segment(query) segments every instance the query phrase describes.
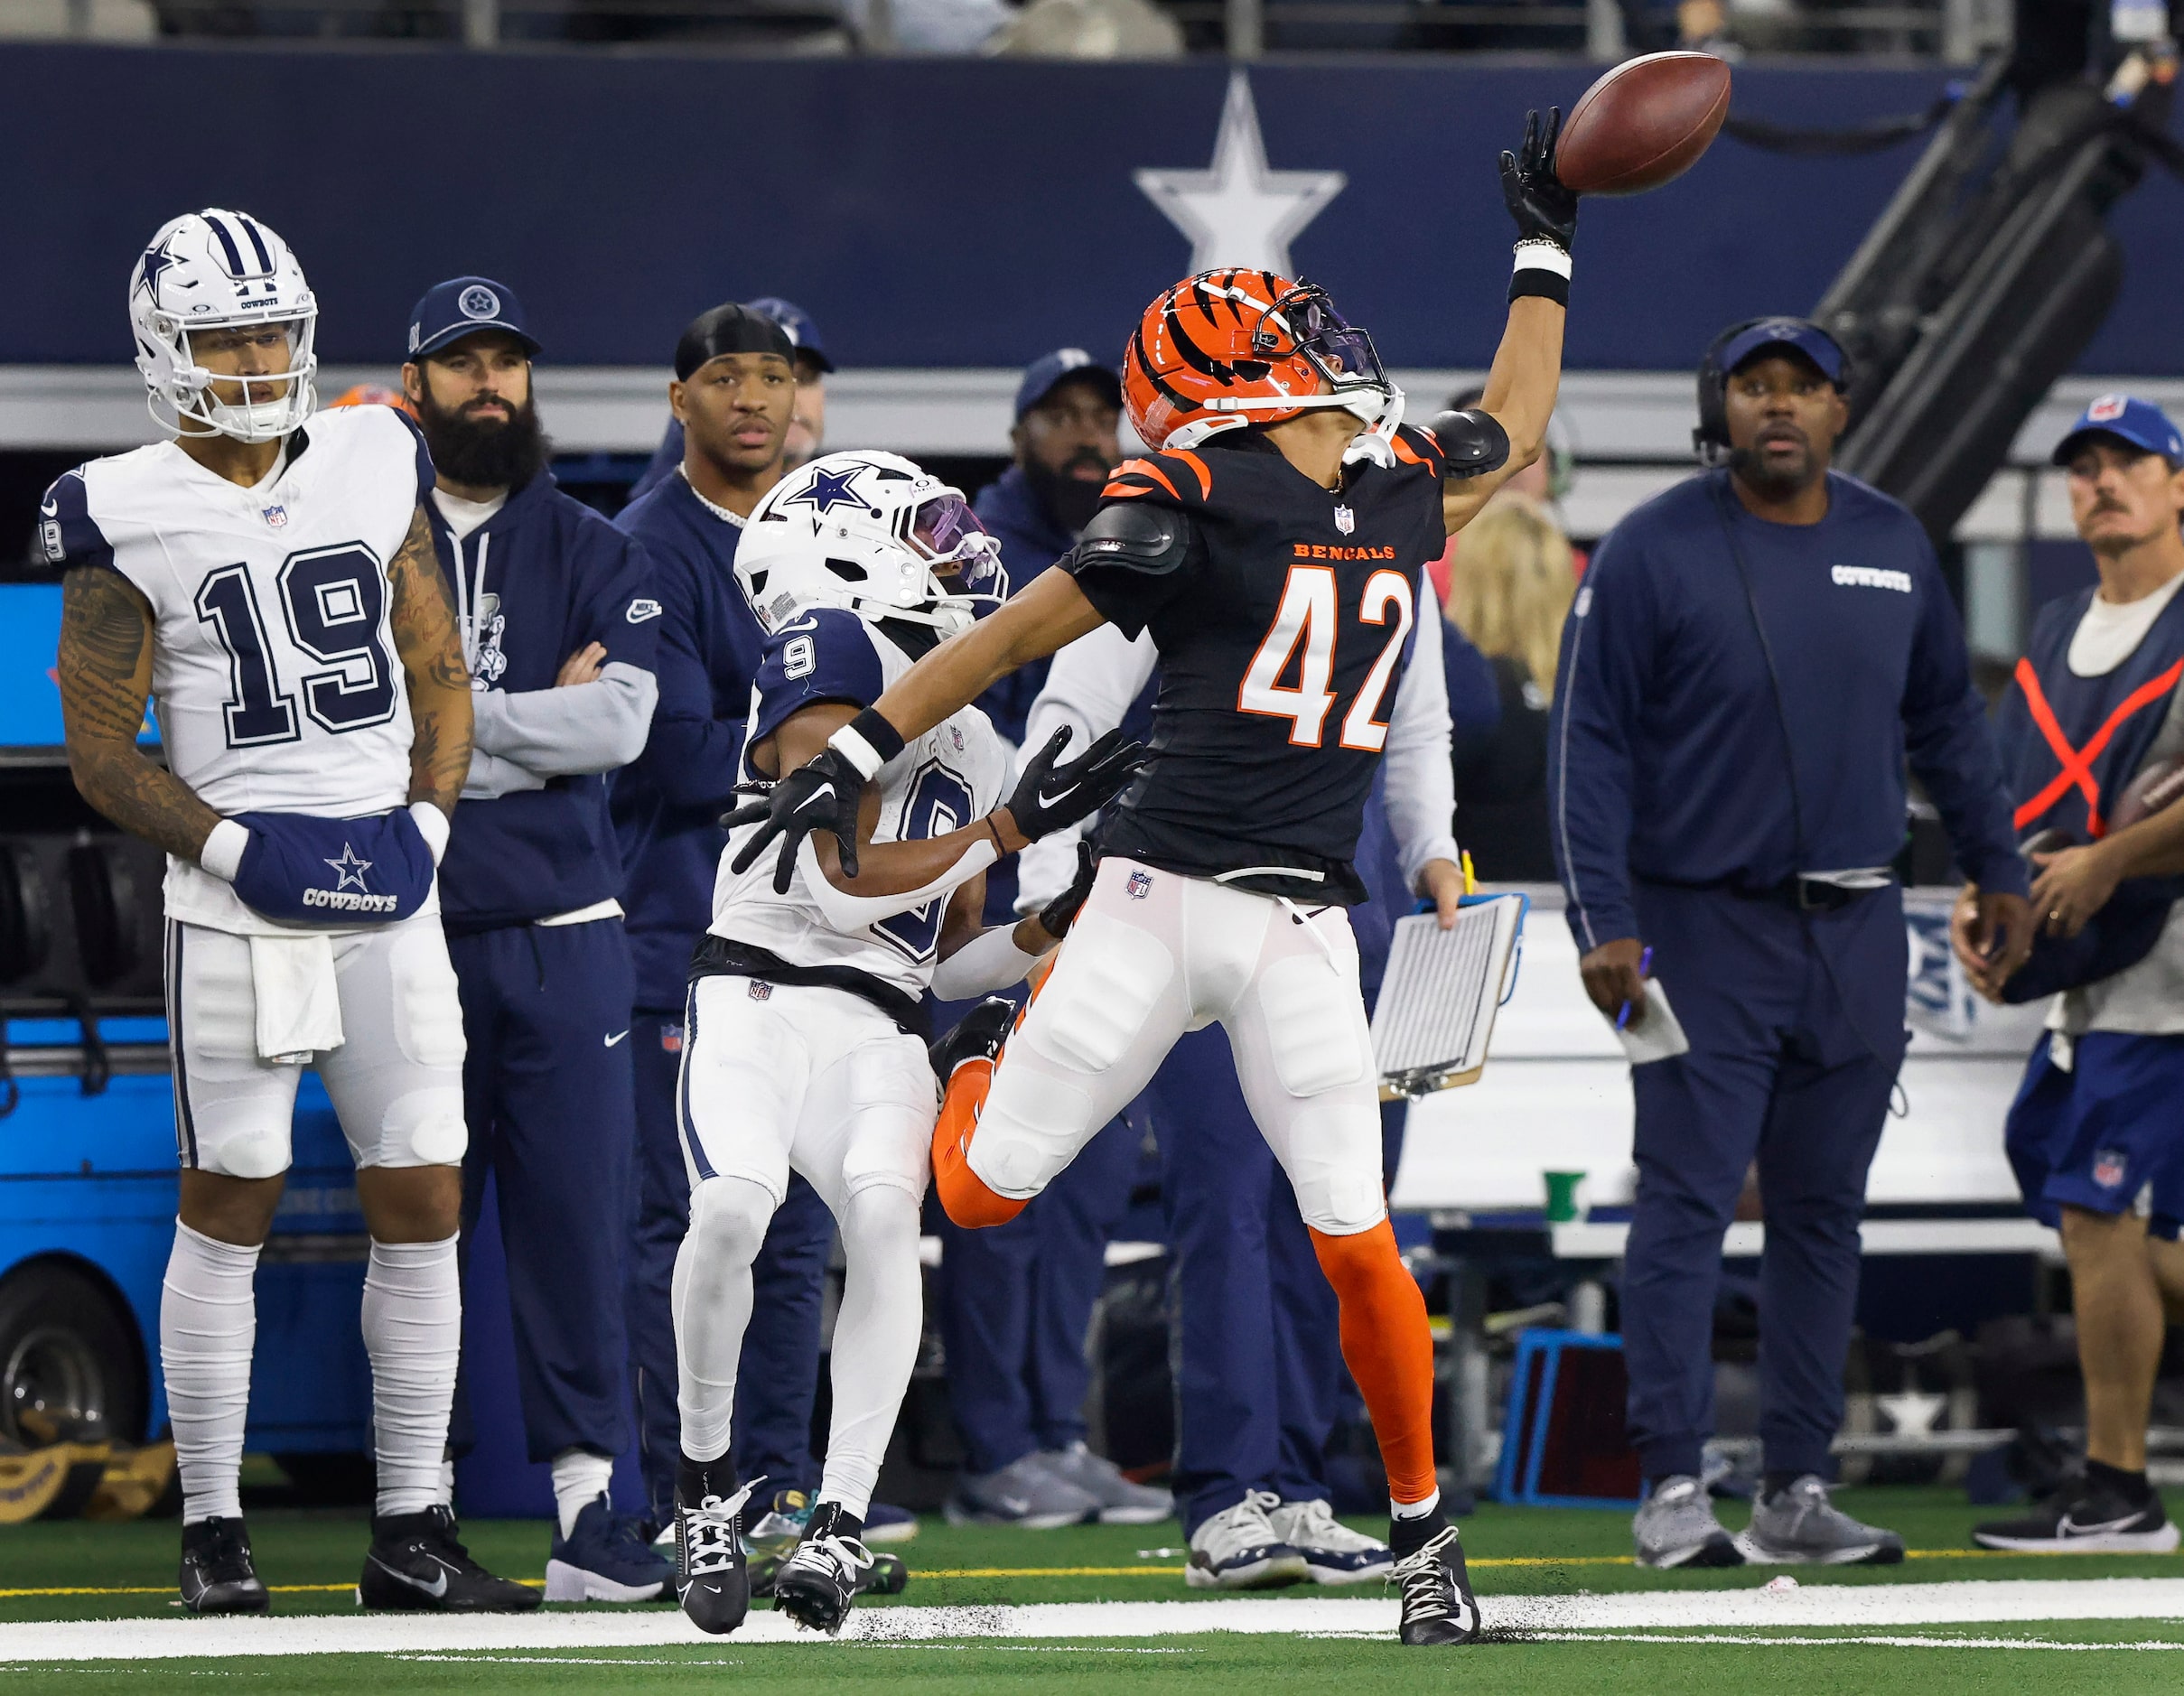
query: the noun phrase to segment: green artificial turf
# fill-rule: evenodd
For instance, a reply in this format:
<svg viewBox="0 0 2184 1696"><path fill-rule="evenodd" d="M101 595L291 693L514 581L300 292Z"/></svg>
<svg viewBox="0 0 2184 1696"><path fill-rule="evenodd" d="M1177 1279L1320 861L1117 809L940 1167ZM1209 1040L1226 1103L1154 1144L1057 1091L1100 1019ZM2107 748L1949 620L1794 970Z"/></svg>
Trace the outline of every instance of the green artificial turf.
<svg viewBox="0 0 2184 1696"><path fill-rule="evenodd" d="M1962 1648L1856 1643L1488 1642L1463 1650L1423 1652L1380 1641L1205 1635L1130 1645L1110 1641L944 1645L735 1645L533 1654L356 1655L5 1666L9 1696L119 1689L148 1692L203 1689L209 1678L229 1689L308 1690L317 1696L450 1691L704 1691L757 1682L769 1696L837 1696L845 1688L888 1691L891 1696L1131 1696L1134 1691L1175 1696L1268 1696L1269 1691L1546 1691L1557 1696L1719 1696L1741 1690L1830 1696L1913 1691L1918 1696L1995 1696L2037 1690L2043 1696L2126 1696L2179 1689L2184 1655L2129 1649ZM2077 1622L2017 1628L1930 1627L1890 1634L1926 1645L2004 1635L2051 1643L2126 1645L2184 1635L2151 1624ZM1811 1631L1808 1639L1859 1635Z"/></svg>

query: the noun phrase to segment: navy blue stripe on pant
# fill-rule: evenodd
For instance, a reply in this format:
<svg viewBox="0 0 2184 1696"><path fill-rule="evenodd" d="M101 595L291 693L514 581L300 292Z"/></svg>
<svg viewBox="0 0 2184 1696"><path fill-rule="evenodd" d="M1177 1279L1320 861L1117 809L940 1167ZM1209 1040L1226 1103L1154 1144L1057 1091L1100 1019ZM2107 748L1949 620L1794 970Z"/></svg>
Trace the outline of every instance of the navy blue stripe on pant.
<svg viewBox="0 0 2184 1696"><path fill-rule="evenodd" d="M637 1216L628 1286L630 1352L639 1422L639 1461L649 1510L662 1523L672 1509L679 1440L677 1357L671 1310L673 1268L688 1222L689 1186L678 1124L677 1077L686 1033L683 1011L639 1010L634 1016L632 1038L639 1157ZM766 1477L765 1495L784 1488L814 1489L817 1480L811 1435L820 1364L824 1278L836 1226L819 1196L800 1175L792 1173L784 1203L775 1216L753 1267L754 1308L741 1352L731 1461L740 1478Z"/></svg>
<svg viewBox="0 0 2184 1696"><path fill-rule="evenodd" d="M631 964L621 920L612 918L570 926L509 927L448 938L457 975L467 1044L462 1082L469 1142L463 1166L463 1227L474 1227L489 1170L493 1175L506 1259L520 1402L530 1460L542 1463L571 1447L616 1456L627 1443L623 1269L630 1216L635 1140L631 1105Z"/></svg>
<svg viewBox="0 0 2184 1696"><path fill-rule="evenodd" d="M1767 1469L1829 1476L1829 1447L1843 1416L1843 1376L1857 1291L1866 1180L1905 1048L1906 943L1899 890L1880 890L1834 913L1809 912L1726 893L1638 882L1634 897L1641 934L1693 1047L1687 1055L1632 1068L1638 1190L1625 1265L1621 1313L1629 1375L1629 1424L1648 1477L1696 1473L1713 1423L1713 1324L1723 1238L1748 1170L1756 1160L1767 1231L1759 1291L1760 1434Z"/></svg>

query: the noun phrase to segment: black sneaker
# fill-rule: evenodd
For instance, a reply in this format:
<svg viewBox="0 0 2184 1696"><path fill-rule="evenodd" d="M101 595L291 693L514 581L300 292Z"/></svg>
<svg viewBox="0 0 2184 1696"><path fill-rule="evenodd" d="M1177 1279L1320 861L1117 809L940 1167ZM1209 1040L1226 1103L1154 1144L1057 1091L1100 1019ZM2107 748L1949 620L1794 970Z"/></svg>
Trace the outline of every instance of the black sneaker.
<svg viewBox="0 0 2184 1696"><path fill-rule="evenodd" d="M1018 1004L1000 996L983 999L953 1027L929 1045L929 1054L935 1077L943 1091L956 1067L970 1059L993 1059L999 1055L1019 1013Z"/></svg>
<svg viewBox="0 0 2184 1696"><path fill-rule="evenodd" d="M682 1611L700 1629L714 1635L732 1632L742 1623L749 1610L751 1585L739 1517L755 1486L746 1485L729 1499L709 1495L694 1506L677 1500L676 1587Z"/></svg>
<svg viewBox="0 0 2184 1696"><path fill-rule="evenodd" d="M2179 1546L2179 1526L2167 1519L2160 1496L2150 1491L2143 1502L2133 1504L2113 1488L2095 1484L2082 1474L2066 1477L2058 1487L2020 1518L1979 1524L1973 1532L1974 1542L1987 1549L2040 1553L2072 1552L2170 1552Z"/></svg>
<svg viewBox="0 0 2184 1696"><path fill-rule="evenodd" d="M1410 1646L1452 1645L1471 1643L1479 1634L1480 1619L1476 1599L1468 1582L1465 1561L1455 1526L1442 1531L1414 1553L1397 1560L1389 1572L1390 1580L1401 1586L1400 1642Z"/></svg>
<svg viewBox="0 0 2184 1696"><path fill-rule="evenodd" d="M372 1517L373 1537L357 1590L358 1605L368 1608L455 1612L523 1612L539 1607L543 1598L537 1589L493 1575L470 1557L458 1537L455 1518L446 1505L435 1505L419 1513Z"/></svg>
<svg viewBox="0 0 2184 1696"><path fill-rule="evenodd" d="M266 1614L270 1608L269 1594L256 1572L246 1528L241 1518L215 1516L182 1527L180 1592L184 1607L198 1615Z"/></svg>
<svg viewBox="0 0 2184 1696"><path fill-rule="evenodd" d="M822 1503L813 1514L803 1539L783 1564L774 1580L774 1606L805 1627L832 1635L839 1631L875 1560L861 1540L840 1524L841 1511L837 1504Z"/></svg>

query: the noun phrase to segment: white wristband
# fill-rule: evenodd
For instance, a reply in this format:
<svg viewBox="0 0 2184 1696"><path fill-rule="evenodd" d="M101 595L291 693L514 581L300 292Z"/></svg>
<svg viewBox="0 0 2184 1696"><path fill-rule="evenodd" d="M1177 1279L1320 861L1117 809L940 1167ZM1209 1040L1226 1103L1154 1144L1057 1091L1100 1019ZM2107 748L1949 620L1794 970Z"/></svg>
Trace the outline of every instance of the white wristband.
<svg viewBox="0 0 2184 1696"><path fill-rule="evenodd" d="M421 801L411 804L408 809L429 850L434 865L437 867L443 859L450 836L452 826L449 817L432 801Z"/></svg>
<svg viewBox="0 0 2184 1696"><path fill-rule="evenodd" d="M224 881L232 882L238 873L251 834L247 827L232 819L222 818L213 828L200 852L197 862L203 870Z"/></svg>
<svg viewBox="0 0 2184 1696"><path fill-rule="evenodd" d="M845 724L830 736L828 745L849 759L863 778L868 781L878 772L885 761L880 752L851 724Z"/></svg>
<svg viewBox="0 0 2184 1696"><path fill-rule="evenodd" d="M1519 242L1514 247L1514 271L1542 270L1552 272L1566 280L1573 276L1573 263L1571 255L1554 242L1532 238Z"/></svg>

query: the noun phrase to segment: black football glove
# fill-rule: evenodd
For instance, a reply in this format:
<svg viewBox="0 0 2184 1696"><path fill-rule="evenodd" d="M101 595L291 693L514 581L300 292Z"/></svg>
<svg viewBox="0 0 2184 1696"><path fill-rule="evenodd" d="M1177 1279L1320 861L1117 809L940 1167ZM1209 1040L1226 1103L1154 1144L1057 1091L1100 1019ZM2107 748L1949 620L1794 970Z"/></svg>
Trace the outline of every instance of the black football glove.
<svg viewBox="0 0 2184 1696"><path fill-rule="evenodd" d="M1089 842L1081 840L1078 843L1078 865L1070 884L1041 909L1038 918L1041 927L1058 941L1065 937L1071 924L1091 891L1097 874L1097 862Z"/></svg>
<svg viewBox="0 0 2184 1696"><path fill-rule="evenodd" d="M1033 841L1081 820L1106 806L1132 780L1151 757L1143 744L1125 739L1120 731L1110 731L1095 741L1081 758L1066 763L1056 763L1072 732L1065 724L1024 766L1015 789L1005 804L1021 834Z"/></svg>
<svg viewBox="0 0 2184 1696"><path fill-rule="evenodd" d="M793 877L798 847L807 834L822 830L835 835L843 871L853 880L858 873L856 842L857 817L865 779L849 758L829 745L810 762L769 786L739 785L739 792L764 788L761 796L723 815L719 822L727 829L762 820L761 827L738 850L731 867L738 875L746 872L771 840L780 837L780 847L773 881L776 893L787 893Z"/></svg>
<svg viewBox="0 0 2184 1696"><path fill-rule="evenodd" d="M1528 111L1524 138L1518 154L1501 153L1500 172L1506 203L1519 232L1519 240L1543 240L1554 243L1566 253L1572 252L1580 198L1559 181L1554 172L1555 151L1562 123L1560 107L1551 107L1544 124L1537 110Z"/></svg>

